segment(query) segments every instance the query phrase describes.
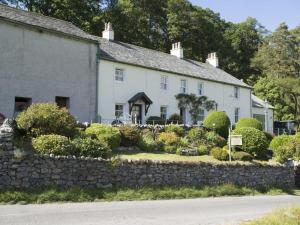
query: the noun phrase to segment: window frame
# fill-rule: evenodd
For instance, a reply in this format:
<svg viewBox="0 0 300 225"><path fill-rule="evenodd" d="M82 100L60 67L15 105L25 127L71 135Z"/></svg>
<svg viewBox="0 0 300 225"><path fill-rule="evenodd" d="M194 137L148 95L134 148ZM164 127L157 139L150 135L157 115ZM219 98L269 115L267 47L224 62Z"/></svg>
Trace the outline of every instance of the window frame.
<svg viewBox="0 0 300 225"><path fill-rule="evenodd" d="M26 110L32 103L32 98L28 97L23 97L15 96L14 101L14 115L17 115L22 112ZM22 103L23 101L24 105L23 106L20 104L17 106L17 102L20 103ZM17 110L18 107L22 107L24 108L21 110ZM26 102L26 106L25 104Z"/></svg>
<svg viewBox="0 0 300 225"><path fill-rule="evenodd" d="M199 96L203 96L204 94L204 83L200 81L198 81L197 90L198 88L198 94Z"/></svg>
<svg viewBox="0 0 300 225"><path fill-rule="evenodd" d="M180 93L182 93L186 94L188 89L188 88L187 85L188 87L188 83L187 79L180 79ZM183 85L184 84L186 85Z"/></svg>
<svg viewBox="0 0 300 225"><path fill-rule="evenodd" d="M115 68L114 79L116 82L124 82L125 80L125 70L121 68ZM118 73L117 75L117 71L122 71L122 75L121 78L123 79L117 79L120 78L120 74Z"/></svg>
<svg viewBox="0 0 300 225"><path fill-rule="evenodd" d="M124 117L124 108L125 104L121 103L115 103L114 111L115 117L116 118L118 119ZM122 108L122 110L118 109L117 110L117 106L121 106ZM117 112L121 112L121 115L117 116Z"/></svg>
<svg viewBox="0 0 300 225"><path fill-rule="evenodd" d="M168 88L168 76L166 75L161 75L160 82L160 89L165 90L169 89Z"/></svg>
<svg viewBox="0 0 300 225"><path fill-rule="evenodd" d="M233 92L234 99L239 99L240 97L240 88L238 86L234 86L234 94Z"/></svg>
<svg viewBox="0 0 300 225"><path fill-rule="evenodd" d="M70 97L60 96L55 96L55 102L59 108L63 108L70 109ZM62 99L66 100L66 106L61 106L59 105L57 100L60 99L62 100Z"/></svg>
<svg viewBox="0 0 300 225"><path fill-rule="evenodd" d="M237 106L234 110L234 120L236 124L239 120L240 118L240 108L238 107Z"/></svg>
<svg viewBox="0 0 300 225"><path fill-rule="evenodd" d="M205 119L205 110L204 109L200 109L202 110L200 111L204 113L200 115L200 113L197 120L203 122ZM202 120L199 118L203 117L203 119Z"/></svg>
<svg viewBox="0 0 300 225"><path fill-rule="evenodd" d="M160 108L160 117L165 120L167 120L168 116L168 107L165 105L161 105ZM165 111L164 113L162 109L165 109Z"/></svg>

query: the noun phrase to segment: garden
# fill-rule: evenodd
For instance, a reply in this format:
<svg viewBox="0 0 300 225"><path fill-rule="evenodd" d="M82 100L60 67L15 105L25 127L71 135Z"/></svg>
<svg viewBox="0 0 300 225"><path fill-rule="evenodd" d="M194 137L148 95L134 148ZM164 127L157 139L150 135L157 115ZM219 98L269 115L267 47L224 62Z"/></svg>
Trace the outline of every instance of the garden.
<svg viewBox="0 0 300 225"><path fill-rule="evenodd" d="M156 116L157 120L151 124L139 126L135 125L118 125L114 126L96 123L91 124L87 126L76 122L76 119L65 109L49 103L32 104L27 110L23 112L16 118L15 131L15 144L20 151L30 152L42 154L46 154L81 157L106 158L118 157L125 159L138 159L161 160L184 161L229 161L228 133L230 125L230 121L225 112L217 111L211 112L204 121L203 126L194 126L188 127L171 123L167 125L160 125L161 120ZM250 161L257 160L261 161L272 160L283 163L289 160L300 160L300 135L289 136L285 135L274 137L270 134L262 131L262 125L258 120L251 118L242 118L235 126L231 134L238 135L242 135L242 146L235 146L231 152L232 159L236 161ZM180 119L180 115L172 115L170 119L175 118Z"/></svg>

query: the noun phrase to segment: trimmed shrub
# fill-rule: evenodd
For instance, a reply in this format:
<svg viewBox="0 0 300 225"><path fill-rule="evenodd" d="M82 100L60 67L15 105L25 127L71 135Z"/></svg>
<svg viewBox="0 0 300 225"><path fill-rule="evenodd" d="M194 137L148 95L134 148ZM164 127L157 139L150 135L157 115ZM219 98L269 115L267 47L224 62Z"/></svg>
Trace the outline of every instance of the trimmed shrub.
<svg viewBox="0 0 300 225"><path fill-rule="evenodd" d="M166 132L162 132L159 136L158 140L161 142L162 142L166 145L178 145L180 142L180 138L175 134L177 133L172 132L168 133Z"/></svg>
<svg viewBox="0 0 300 225"><path fill-rule="evenodd" d="M97 123L93 123L95 124L91 124L91 126L87 128L85 132L89 135L93 137L94 135L98 140L103 141L105 141L108 145L109 147L113 149L119 146L120 146L121 140L121 135L119 129L111 126Z"/></svg>
<svg viewBox="0 0 300 225"><path fill-rule="evenodd" d="M214 111L209 114L204 121L204 126L215 131L216 132L221 136L225 138L229 137L228 136L228 130L230 126L230 120L226 113L222 111Z"/></svg>
<svg viewBox="0 0 300 225"><path fill-rule="evenodd" d="M158 144L151 135L143 134L138 144L138 146L141 150L146 151L150 151L157 150L158 146Z"/></svg>
<svg viewBox="0 0 300 225"><path fill-rule="evenodd" d="M235 128L237 129L245 127L250 127L255 128L261 131L263 130L263 126L261 122L254 118L242 118L236 123L236 127Z"/></svg>
<svg viewBox="0 0 300 225"><path fill-rule="evenodd" d="M106 158L110 156L111 152L111 150L106 143L97 139L93 139L89 137L90 138L77 138L71 141L74 147L74 148L79 156L92 157L94 158L99 157Z"/></svg>
<svg viewBox="0 0 300 225"><path fill-rule="evenodd" d="M236 152L235 151L232 155L234 160L241 161L252 161L254 157L250 154L246 152L240 151Z"/></svg>
<svg viewBox="0 0 300 225"><path fill-rule="evenodd" d="M173 132L177 134L177 135L181 137L184 136L185 131L184 128L178 125L170 124L172 125L167 125L165 128L165 132L169 132L167 133Z"/></svg>
<svg viewBox="0 0 300 225"><path fill-rule="evenodd" d="M177 147L173 145L164 145L163 148L164 152L174 154L177 152Z"/></svg>
<svg viewBox="0 0 300 225"><path fill-rule="evenodd" d="M270 148L275 152L276 150L282 146L286 145L295 137L288 135L282 135L274 137L270 144Z"/></svg>
<svg viewBox="0 0 300 225"><path fill-rule="evenodd" d="M188 139L193 142L201 142L201 140L205 139L205 137L206 131L204 129L200 128L193 128L188 132L187 137Z"/></svg>
<svg viewBox="0 0 300 225"><path fill-rule="evenodd" d="M199 156L200 155L208 155L209 154L209 150L208 146L204 145L199 145L197 149L198 149Z"/></svg>
<svg viewBox="0 0 300 225"><path fill-rule="evenodd" d="M165 125L166 121L160 117L156 116L151 116L146 120L146 124L153 125Z"/></svg>
<svg viewBox="0 0 300 225"><path fill-rule="evenodd" d="M283 163L287 161L288 159L292 159L294 155L295 149L295 142L294 144L292 140L291 142L289 142L284 145L282 145L276 148L276 150L273 150L274 154L274 156L275 160L281 163Z"/></svg>
<svg viewBox="0 0 300 225"><path fill-rule="evenodd" d="M182 124L183 122L182 117L178 114L173 114L169 117L168 121L169 125L171 123L178 124Z"/></svg>
<svg viewBox="0 0 300 225"><path fill-rule="evenodd" d="M264 133L264 132L261 131L251 127L242 127L244 128L237 129L233 131L233 134L239 135L243 135L242 136L243 145L241 147L242 151L244 151L254 156L254 157L261 158L265 157L268 147L268 141Z"/></svg>
<svg viewBox="0 0 300 225"><path fill-rule="evenodd" d="M56 134L65 136L69 137L73 137L75 134L76 122L75 118L71 115L67 109L63 108L59 108L56 104L48 103L41 103L37 104L33 104L26 110L18 115L16 121L19 129L25 130L27 135L34 137L37 137L41 135Z"/></svg>
<svg viewBox="0 0 300 225"><path fill-rule="evenodd" d="M216 133L212 131L211 132L207 132L205 135L206 140L210 145L218 147L222 147L226 145L227 143L226 139L220 136Z"/></svg>
<svg viewBox="0 0 300 225"><path fill-rule="evenodd" d="M76 152L68 138L64 136L53 134L49 135L42 135L38 137L33 139L32 142L34 148L38 153L43 154L47 154L62 155L66 156L67 155L76 155Z"/></svg>
<svg viewBox="0 0 300 225"><path fill-rule="evenodd" d="M221 161L225 161L229 160L229 155L227 151L219 147L216 147L212 149L211 152L212 156L216 159Z"/></svg>
<svg viewBox="0 0 300 225"><path fill-rule="evenodd" d="M136 146L138 144L140 137L140 133L138 128L136 127L125 125L127 126L123 126L119 127L119 129L121 136L121 146L129 147L132 146Z"/></svg>

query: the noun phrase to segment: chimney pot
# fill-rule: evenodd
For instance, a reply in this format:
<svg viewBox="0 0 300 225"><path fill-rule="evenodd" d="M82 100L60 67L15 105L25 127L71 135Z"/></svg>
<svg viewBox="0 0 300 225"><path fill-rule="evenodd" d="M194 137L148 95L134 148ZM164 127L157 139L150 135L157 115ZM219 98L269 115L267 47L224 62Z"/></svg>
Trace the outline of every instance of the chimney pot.
<svg viewBox="0 0 300 225"><path fill-rule="evenodd" d="M176 42L178 43L173 43L172 46L172 50L171 48L170 54L177 57L181 59L183 58L183 49L181 45L181 42Z"/></svg>
<svg viewBox="0 0 300 225"><path fill-rule="evenodd" d="M209 52L208 57L206 60L206 62L207 62L213 66L217 68L219 66L219 62L216 52L212 52L214 53L210 53Z"/></svg>
<svg viewBox="0 0 300 225"><path fill-rule="evenodd" d="M104 38L108 40L114 40L114 32L113 30L112 23L108 22L109 23L105 23L105 29L102 33L102 38Z"/></svg>

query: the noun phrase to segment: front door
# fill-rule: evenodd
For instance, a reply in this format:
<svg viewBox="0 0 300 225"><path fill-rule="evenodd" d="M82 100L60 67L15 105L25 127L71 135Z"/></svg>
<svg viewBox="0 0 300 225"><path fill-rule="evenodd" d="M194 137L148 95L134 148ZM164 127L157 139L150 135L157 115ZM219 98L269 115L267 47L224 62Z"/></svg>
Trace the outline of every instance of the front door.
<svg viewBox="0 0 300 225"><path fill-rule="evenodd" d="M142 105L138 104L134 104L132 107L132 111L131 114L132 118L132 122L135 123L141 124L142 122Z"/></svg>

